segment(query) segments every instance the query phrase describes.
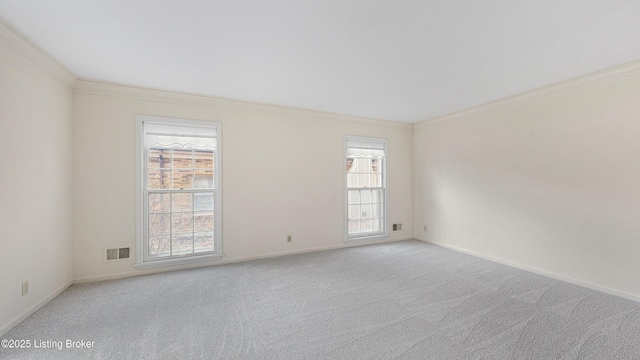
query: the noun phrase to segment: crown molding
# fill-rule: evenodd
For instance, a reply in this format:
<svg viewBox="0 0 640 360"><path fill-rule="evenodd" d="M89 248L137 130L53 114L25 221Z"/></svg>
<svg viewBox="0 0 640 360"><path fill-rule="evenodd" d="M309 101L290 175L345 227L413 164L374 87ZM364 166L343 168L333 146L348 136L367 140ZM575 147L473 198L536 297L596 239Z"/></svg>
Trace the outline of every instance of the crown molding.
<svg viewBox="0 0 640 360"><path fill-rule="evenodd" d="M515 106L533 102L549 98L556 97L580 91L621 81L632 79L640 76L640 59L582 76L536 89L526 92L487 103L464 110L415 123L415 129L432 124L455 119L467 116L471 116L485 113L500 107Z"/></svg>
<svg viewBox="0 0 640 360"><path fill-rule="evenodd" d="M53 57L0 15L0 41L6 44L17 51L71 88L73 88L76 81L76 76L62 64Z"/></svg>
<svg viewBox="0 0 640 360"><path fill-rule="evenodd" d="M337 119L344 121L370 124L372 125L401 127L413 129L413 123L394 122L386 120L372 119L348 115L315 110L263 103L229 99L214 96L144 87L79 78L73 88L76 93L118 97L148 101L171 103L190 106L200 106L223 107L277 113L284 112L298 114L303 114L308 117L315 117Z"/></svg>

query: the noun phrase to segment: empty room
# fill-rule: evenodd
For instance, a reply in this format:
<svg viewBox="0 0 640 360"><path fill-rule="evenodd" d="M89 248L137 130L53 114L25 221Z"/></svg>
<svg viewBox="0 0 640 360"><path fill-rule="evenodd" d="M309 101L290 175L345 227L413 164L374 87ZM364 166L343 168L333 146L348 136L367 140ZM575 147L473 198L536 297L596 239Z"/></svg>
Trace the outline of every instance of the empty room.
<svg viewBox="0 0 640 360"><path fill-rule="evenodd" d="M330 0L324 1L0 0L0 359L435 359L640 359L640 20L640 0L447 1Z"/></svg>

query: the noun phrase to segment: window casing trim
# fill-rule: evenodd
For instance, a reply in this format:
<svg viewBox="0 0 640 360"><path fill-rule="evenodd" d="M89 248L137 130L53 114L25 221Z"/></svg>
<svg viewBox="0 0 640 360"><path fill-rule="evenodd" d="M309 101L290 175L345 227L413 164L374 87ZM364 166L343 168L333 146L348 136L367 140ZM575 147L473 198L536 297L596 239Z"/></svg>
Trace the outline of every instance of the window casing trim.
<svg viewBox="0 0 640 360"><path fill-rule="evenodd" d="M136 244L136 262L134 267L138 269L180 265L220 259L224 256L222 246L222 188L221 177L222 161L221 157L222 141L222 124L218 122L144 115L136 115ZM146 223L145 218L147 203L144 199L145 189L146 159L143 128L144 122L160 123L215 128L216 132L216 148L214 152L214 195L215 216L214 239L214 250L191 255L175 256L168 258L148 259L144 256L148 249L144 228ZM167 190L157 189L152 192L164 192Z"/></svg>
<svg viewBox="0 0 640 360"><path fill-rule="evenodd" d="M390 237L389 195L389 186L387 177L388 149L388 139L382 138L345 135L343 141L343 157L342 161L343 175L343 186L344 192L343 209L344 213L343 217L344 227L343 226L344 241L347 242L372 240L384 240ZM347 167L345 166L348 155L348 142L352 142L358 145L371 144L373 148L384 150L384 159L381 164L382 168L382 187L371 187L367 189L382 189L384 194L384 203L382 208L383 214L383 223L384 231L375 233L370 233L349 235L348 226L349 220L348 209L348 193L349 189L347 181Z"/></svg>

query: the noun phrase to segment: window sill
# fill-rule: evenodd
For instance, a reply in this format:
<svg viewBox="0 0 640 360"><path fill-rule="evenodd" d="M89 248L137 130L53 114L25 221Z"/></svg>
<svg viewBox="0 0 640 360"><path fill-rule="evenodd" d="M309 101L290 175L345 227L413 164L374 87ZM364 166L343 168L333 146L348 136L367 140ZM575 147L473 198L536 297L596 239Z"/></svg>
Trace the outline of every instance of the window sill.
<svg viewBox="0 0 640 360"><path fill-rule="evenodd" d="M140 263L136 263L134 267L141 270L154 268L174 266L196 263L208 261L213 261L221 259L225 254L212 254L210 255L195 256L180 258L176 258L164 260L151 261L147 262Z"/></svg>
<svg viewBox="0 0 640 360"><path fill-rule="evenodd" d="M343 241L346 243L356 242L365 241L386 240L390 238L390 235L384 234L380 235L367 236L361 237L347 238Z"/></svg>

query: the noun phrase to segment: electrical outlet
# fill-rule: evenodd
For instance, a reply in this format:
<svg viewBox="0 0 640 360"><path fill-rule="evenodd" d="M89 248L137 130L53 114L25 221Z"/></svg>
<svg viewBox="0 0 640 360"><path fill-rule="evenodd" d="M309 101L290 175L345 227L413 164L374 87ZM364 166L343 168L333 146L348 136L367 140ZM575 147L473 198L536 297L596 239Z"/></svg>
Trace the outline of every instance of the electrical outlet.
<svg viewBox="0 0 640 360"><path fill-rule="evenodd" d="M22 283L22 296L24 296L28 294L29 290L29 286L28 281L26 281Z"/></svg>
<svg viewBox="0 0 640 360"><path fill-rule="evenodd" d="M423 231L425 231L426 233L427 229L427 225L423 225Z"/></svg>
<svg viewBox="0 0 640 360"><path fill-rule="evenodd" d="M398 224L393 224L392 226L392 230L395 231L399 230L398 229Z"/></svg>
<svg viewBox="0 0 640 360"><path fill-rule="evenodd" d="M397 230L400 231L402 230L402 223L398 223L397 226Z"/></svg>
<svg viewBox="0 0 640 360"><path fill-rule="evenodd" d="M287 235L287 242L290 242L288 243L292 242L292 235Z"/></svg>

